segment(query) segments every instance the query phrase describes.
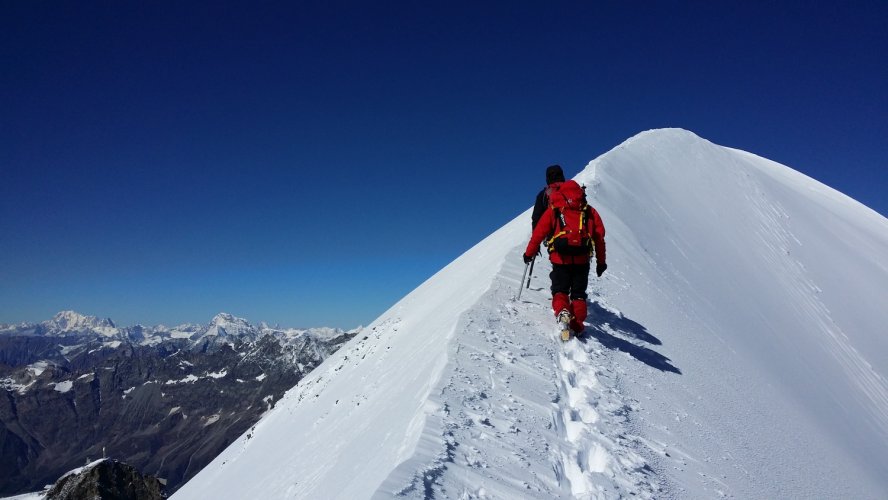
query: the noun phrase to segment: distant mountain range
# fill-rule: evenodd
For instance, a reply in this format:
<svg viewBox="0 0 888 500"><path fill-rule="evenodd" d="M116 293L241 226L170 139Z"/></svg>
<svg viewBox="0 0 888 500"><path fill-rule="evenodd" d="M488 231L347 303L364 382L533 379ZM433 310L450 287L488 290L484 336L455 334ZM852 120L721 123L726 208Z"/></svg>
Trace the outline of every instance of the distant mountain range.
<svg viewBox="0 0 888 500"><path fill-rule="evenodd" d="M32 491L55 481L62 473L102 456L127 462L142 471L165 479L171 492L215 457L223 448L246 431L307 373L361 330L345 331L331 328L281 329L260 322L259 327L232 315L222 312L205 325L119 327L111 320L64 310L46 322L11 325L0 324L0 384L6 395L0 402L0 495Z"/></svg>

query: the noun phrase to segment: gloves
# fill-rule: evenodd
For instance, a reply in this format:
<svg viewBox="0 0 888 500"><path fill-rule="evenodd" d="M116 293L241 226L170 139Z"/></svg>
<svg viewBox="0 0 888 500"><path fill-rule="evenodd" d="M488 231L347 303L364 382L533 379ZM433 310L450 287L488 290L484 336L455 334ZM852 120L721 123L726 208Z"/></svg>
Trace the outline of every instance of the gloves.
<svg viewBox="0 0 888 500"><path fill-rule="evenodd" d="M523 255L523 260L525 264L529 264L535 257L535 255L530 256L526 255Z"/></svg>
<svg viewBox="0 0 888 500"><path fill-rule="evenodd" d="M607 268L607 264L605 263L598 263L596 267L596 271L598 278L599 276L600 278Z"/></svg>

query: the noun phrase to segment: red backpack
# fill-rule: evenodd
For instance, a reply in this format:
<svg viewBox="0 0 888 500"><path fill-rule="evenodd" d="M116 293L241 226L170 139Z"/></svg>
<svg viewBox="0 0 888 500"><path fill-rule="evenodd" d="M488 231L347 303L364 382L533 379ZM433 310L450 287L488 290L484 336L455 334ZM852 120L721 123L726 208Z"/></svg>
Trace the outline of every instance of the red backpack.
<svg viewBox="0 0 888 500"><path fill-rule="evenodd" d="M549 252L555 252L561 255L575 256L580 255L591 255L593 246L589 223L591 216L591 210L587 203L585 190L572 180L561 183L555 183L550 186L548 192L549 206L552 210L556 221L554 233L546 242Z"/></svg>

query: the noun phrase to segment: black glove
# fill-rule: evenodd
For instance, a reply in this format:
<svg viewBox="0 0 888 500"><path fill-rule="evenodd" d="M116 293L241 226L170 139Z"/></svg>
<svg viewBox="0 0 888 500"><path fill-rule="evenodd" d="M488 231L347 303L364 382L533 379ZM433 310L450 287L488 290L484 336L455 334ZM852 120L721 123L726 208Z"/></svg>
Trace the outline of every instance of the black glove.
<svg viewBox="0 0 888 500"><path fill-rule="evenodd" d="M598 277L601 277L607 268L607 264L605 263L599 263L596 268L596 272Z"/></svg>
<svg viewBox="0 0 888 500"><path fill-rule="evenodd" d="M523 254L523 260L525 264L529 264L535 257L536 256L529 256L525 254L524 256Z"/></svg>

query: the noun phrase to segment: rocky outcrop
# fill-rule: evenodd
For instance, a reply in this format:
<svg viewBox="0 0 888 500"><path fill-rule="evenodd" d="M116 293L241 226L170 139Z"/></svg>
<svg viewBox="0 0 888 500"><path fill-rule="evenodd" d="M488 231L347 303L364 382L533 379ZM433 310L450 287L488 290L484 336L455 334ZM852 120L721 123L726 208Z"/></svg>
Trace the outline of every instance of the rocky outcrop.
<svg viewBox="0 0 888 500"><path fill-rule="evenodd" d="M151 476L144 476L133 467L127 464L113 460L103 459L80 469L75 470L63 476L45 493L45 500L76 500L89 499L112 500L161 500L168 497L160 480Z"/></svg>

